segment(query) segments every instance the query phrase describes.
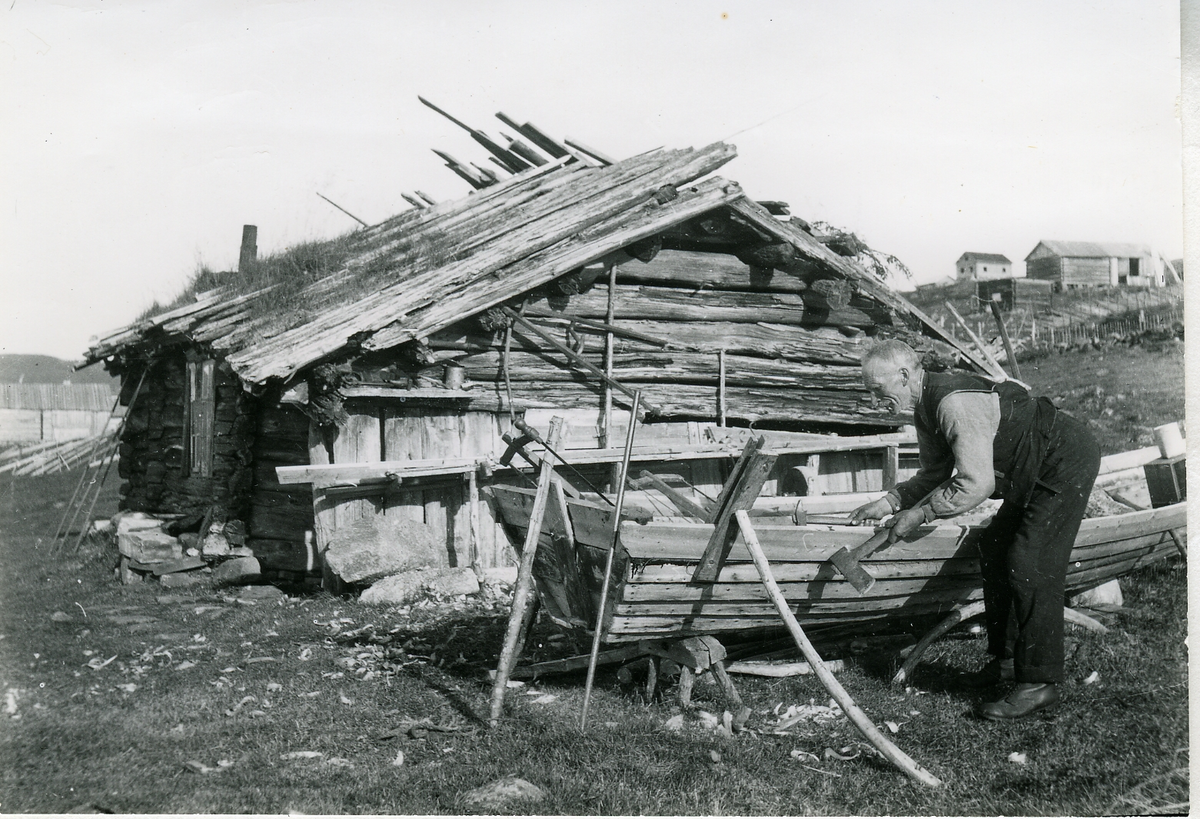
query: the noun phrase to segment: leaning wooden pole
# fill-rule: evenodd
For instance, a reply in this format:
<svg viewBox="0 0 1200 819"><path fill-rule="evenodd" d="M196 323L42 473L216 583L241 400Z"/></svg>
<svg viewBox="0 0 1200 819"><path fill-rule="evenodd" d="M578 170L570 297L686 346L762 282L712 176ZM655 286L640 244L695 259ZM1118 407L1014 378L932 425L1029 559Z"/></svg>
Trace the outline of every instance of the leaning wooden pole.
<svg viewBox="0 0 1200 819"><path fill-rule="evenodd" d="M641 391L636 391L633 399L620 473L618 480L617 501L612 512L613 527L607 553L586 679L580 726L580 730L586 730L587 719L598 657L607 599L620 525L636 424L641 401Z"/></svg>
<svg viewBox="0 0 1200 819"><path fill-rule="evenodd" d="M553 459L546 453L541 460L539 478L519 566L512 607L505 638L497 668L492 692L489 724L495 726L501 716L504 698L510 673L515 661L518 640L525 611L530 602L532 583L532 570L553 474ZM563 418L556 416L551 419L547 440L547 450L557 447Z"/></svg>
<svg viewBox="0 0 1200 819"><path fill-rule="evenodd" d="M998 327L1008 360L1011 373L1017 379L1021 379L1022 376L1011 341L1002 317L999 304L994 300L989 302L991 311Z"/></svg>
<svg viewBox="0 0 1200 819"><path fill-rule="evenodd" d="M769 596L808 663L825 688L844 711L858 730L891 762L913 779L928 786L937 787L942 783L884 736L865 713L856 705L848 693L828 668L800 626L773 576L769 564L758 540L747 511L739 510L735 514L740 531Z"/></svg>

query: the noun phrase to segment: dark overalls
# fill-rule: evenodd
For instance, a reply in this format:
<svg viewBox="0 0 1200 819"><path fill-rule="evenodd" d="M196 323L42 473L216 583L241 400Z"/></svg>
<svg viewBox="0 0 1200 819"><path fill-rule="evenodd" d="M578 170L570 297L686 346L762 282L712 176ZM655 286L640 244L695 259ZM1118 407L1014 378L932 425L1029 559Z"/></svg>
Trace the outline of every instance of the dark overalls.
<svg viewBox="0 0 1200 819"><path fill-rule="evenodd" d="M950 447L937 424L937 407L948 394L964 391L994 392L999 396L1001 417L993 448L996 489L991 497L1005 500L979 542L990 653L998 657L1013 657L1016 682L1057 683L1064 679L1063 618L1065 578L1070 555L1099 467L1099 447L1085 424L1056 409L1048 398L1031 398L1026 390L1013 382L996 383L977 375L928 373L913 414L917 429ZM906 496L902 485L895 488L905 509L920 499Z"/></svg>

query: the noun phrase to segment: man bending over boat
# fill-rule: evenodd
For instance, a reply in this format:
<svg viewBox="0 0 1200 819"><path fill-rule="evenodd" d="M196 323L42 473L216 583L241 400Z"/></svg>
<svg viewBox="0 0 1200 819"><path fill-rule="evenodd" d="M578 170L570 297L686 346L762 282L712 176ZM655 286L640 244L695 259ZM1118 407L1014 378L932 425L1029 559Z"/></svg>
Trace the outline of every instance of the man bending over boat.
<svg viewBox="0 0 1200 819"><path fill-rule="evenodd" d="M890 340L874 345L862 358L864 386L893 415L913 414L919 447L920 471L882 498L855 509L850 518L856 523L890 516L889 543L906 536L923 524L964 513L991 496L1005 501L979 541L990 662L970 679L980 687L1011 680L1016 685L1004 698L981 705L982 716L997 720L1023 718L1056 704L1064 675L1063 612L1067 564L1099 467L1099 447L1085 424L1058 410L1048 398L1033 398L1022 386L1010 381L997 383L976 374L926 372L917 353L904 342Z"/></svg>

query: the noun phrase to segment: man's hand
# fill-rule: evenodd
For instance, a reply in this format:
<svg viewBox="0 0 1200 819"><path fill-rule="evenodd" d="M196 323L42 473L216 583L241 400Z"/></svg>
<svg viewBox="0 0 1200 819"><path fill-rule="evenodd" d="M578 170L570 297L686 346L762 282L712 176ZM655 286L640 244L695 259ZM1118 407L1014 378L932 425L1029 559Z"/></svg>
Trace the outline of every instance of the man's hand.
<svg viewBox="0 0 1200 819"><path fill-rule="evenodd" d="M888 545L892 544L910 534L925 522L925 514L919 507L900 511L885 524L889 531L888 538Z"/></svg>
<svg viewBox="0 0 1200 819"><path fill-rule="evenodd" d="M863 505L854 510L850 516L851 523L856 525L867 520L880 520L892 513L892 506L886 496Z"/></svg>

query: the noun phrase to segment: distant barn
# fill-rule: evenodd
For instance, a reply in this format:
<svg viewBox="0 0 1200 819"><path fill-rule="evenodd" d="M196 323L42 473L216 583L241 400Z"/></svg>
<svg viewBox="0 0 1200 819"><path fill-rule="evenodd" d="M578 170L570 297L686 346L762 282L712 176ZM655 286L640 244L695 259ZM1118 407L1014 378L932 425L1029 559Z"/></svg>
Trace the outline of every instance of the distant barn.
<svg viewBox="0 0 1200 819"><path fill-rule="evenodd" d="M1053 282L1055 291L1084 287L1161 287L1167 285L1162 263L1148 245L1112 243L1042 240L1026 257L1027 277Z"/></svg>

